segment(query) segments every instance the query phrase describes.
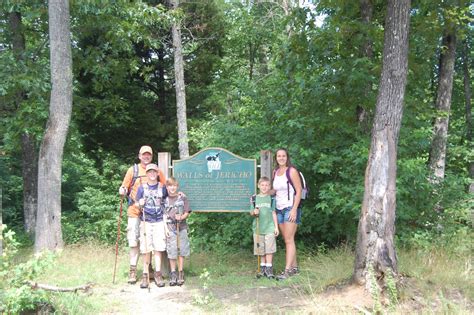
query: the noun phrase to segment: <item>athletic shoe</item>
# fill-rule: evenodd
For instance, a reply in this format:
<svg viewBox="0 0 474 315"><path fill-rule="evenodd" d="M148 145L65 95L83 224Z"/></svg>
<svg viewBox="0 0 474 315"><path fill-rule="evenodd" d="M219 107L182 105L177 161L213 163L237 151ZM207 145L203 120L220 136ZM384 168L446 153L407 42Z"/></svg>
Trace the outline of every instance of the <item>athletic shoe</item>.
<svg viewBox="0 0 474 315"><path fill-rule="evenodd" d="M258 279L262 277L265 277L266 275L266 266L260 266L260 271L256 274L256 278Z"/></svg>

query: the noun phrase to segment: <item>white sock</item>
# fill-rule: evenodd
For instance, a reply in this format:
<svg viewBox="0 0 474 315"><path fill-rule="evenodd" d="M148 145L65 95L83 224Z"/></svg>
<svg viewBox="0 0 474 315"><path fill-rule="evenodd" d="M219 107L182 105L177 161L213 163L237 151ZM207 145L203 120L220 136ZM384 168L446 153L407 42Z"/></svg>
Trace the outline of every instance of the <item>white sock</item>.
<svg viewBox="0 0 474 315"><path fill-rule="evenodd" d="M268 263L267 262L266 267L272 267L272 263Z"/></svg>

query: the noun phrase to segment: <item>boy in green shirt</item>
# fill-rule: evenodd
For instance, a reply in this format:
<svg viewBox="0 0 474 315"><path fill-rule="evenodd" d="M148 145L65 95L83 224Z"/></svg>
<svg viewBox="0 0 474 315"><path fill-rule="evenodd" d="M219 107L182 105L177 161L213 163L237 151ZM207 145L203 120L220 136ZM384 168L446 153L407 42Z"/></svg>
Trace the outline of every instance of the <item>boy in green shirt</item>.
<svg viewBox="0 0 474 315"><path fill-rule="evenodd" d="M276 212L275 211L275 203L273 198L270 194L271 186L271 180L267 177L262 177L258 182L259 194L252 197L251 209L250 214L255 217L253 222L254 242L254 255L260 256L260 271L257 275L257 278L264 276L268 278L274 278L272 262L274 253L276 252L276 238L279 234Z"/></svg>

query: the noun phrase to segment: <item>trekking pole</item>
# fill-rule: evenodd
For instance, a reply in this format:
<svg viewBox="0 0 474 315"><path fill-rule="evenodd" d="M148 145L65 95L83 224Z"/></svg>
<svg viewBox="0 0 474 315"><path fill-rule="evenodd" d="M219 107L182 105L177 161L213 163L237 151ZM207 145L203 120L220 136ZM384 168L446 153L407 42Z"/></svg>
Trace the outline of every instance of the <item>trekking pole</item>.
<svg viewBox="0 0 474 315"><path fill-rule="evenodd" d="M180 234L179 223L180 221L177 220L176 224L177 230L177 250L178 268L178 273L179 271L179 270L183 270L183 266L180 265L180 258L179 260L180 252L180 241L179 232ZM178 214L180 215L180 219L183 211L183 208L180 206L178 206Z"/></svg>
<svg viewBox="0 0 474 315"><path fill-rule="evenodd" d="M148 292L150 292L150 280L149 269L149 265L151 262L151 255L149 255L147 247L147 239L146 226L146 222L145 211L143 207L142 206L143 220L144 235L145 251L145 262L147 261L147 257L149 260L145 267L147 272L147 282ZM145 268L144 271L142 272L145 272Z"/></svg>
<svg viewBox="0 0 474 315"><path fill-rule="evenodd" d="M123 204L123 200L124 196L122 195L120 199L120 207L118 221L117 232L117 236L115 250L115 259L113 277L113 284L115 284L116 269L118 257L118 246L120 238L121 219L122 215Z"/></svg>
<svg viewBox="0 0 474 315"><path fill-rule="evenodd" d="M260 268L261 256L259 255L260 253L260 242L259 225L259 216L256 216L256 225L257 243L257 274L261 273L260 272Z"/></svg>

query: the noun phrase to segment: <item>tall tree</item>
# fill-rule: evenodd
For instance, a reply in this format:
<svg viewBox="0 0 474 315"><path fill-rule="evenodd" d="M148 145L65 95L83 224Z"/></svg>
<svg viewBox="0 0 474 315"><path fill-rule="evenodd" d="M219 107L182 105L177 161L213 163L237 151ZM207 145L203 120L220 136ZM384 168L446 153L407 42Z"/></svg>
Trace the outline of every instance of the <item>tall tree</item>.
<svg viewBox="0 0 474 315"><path fill-rule="evenodd" d="M63 245L61 223L61 170L64 144L67 136L72 110L72 61L69 17L69 0L50 0L48 4L49 25L51 81L52 85L49 115L45 133L40 148L38 168L38 207L36 227L35 250L37 252L46 249L52 250L61 248Z"/></svg>
<svg viewBox="0 0 474 315"><path fill-rule="evenodd" d="M172 34L174 57L175 84L176 96L177 117L178 129L178 146L180 158L184 158L189 156L189 154L187 120L186 107L186 98L184 76L184 66L181 36L181 23L179 19L175 17L175 19L172 25ZM172 0L171 3L173 10L177 10L179 5L179 0Z"/></svg>
<svg viewBox="0 0 474 315"><path fill-rule="evenodd" d="M450 111L454 72L456 45L456 36L454 23L450 22L446 22L445 28L442 40L440 59L439 75L436 101L435 105L436 115L434 125L433 135L430 152L429 164L432 174L432 179L435 183L443 181L445 175L446 155L446 151Z"/></svg>
<svg viewBox="0 0 474 315"><path fill-rule="evenodd" d="M37 152L38 150L35 135L25 131L21 135L22 159L23 194L23 206L24 228L28 235L33 236L35 232L37 201L37 181L38 163ZM11 12L9 15L9 22L12 41L12 46L14 55L17 62L21 63L25 63L25 36L23 31L24 27L22 21L22 17L20 12ZM18 90L14 98L15 106L18 109L23 101L26 100L27 95L25 90Z"/></svg>
<svg viewBox="0 0 474 315"><path fill-rule="evenodd" d="M373 5L371 0L360 0L359 4L362 22L366 27L365 28L367 31L369 29L372 18L373 12ZM357 105L356 110L357 119L360 127L366 133L368 133L369 127L369 121L368 112L366 108L362 105ZM373 48L372 41L368 32L363 35L365 35L365 39L361 48L361 52L362 56L372 60L373 56ZM371 83L369 82L366 87L363 94L367 97L370 92L371 88Z"/></svg>
<svg viewBox="0 0 474 315"><path fill-rule="evenodd" d="M372 136L368 162L365 175L365 189L358 229L353 280L359 284L365 284L367 289L378 283L373 283L372 279L383 279L387 273L398 273L397 260L394 242L396 203L397 146L403 110L403 104L408 64L408 43L410 0L388 0L384 40L383 64L372 132Z"/></svg>
<svg viewBox="0 0 474 315"><path fill-rule="evenodd" d="M472 144L472 115L471 113L472 109L471 100L472 102L471 96L472 96L470 87L471 83L469 68L469 51L468 41L464 40L462 44L462 55L463 73L464 95L465 100L466 132L466 139L468 144ZM474 193L474 161L470 161L468 167L469 177L473 180L470 184L468 189L469 193Z"/></svg>

